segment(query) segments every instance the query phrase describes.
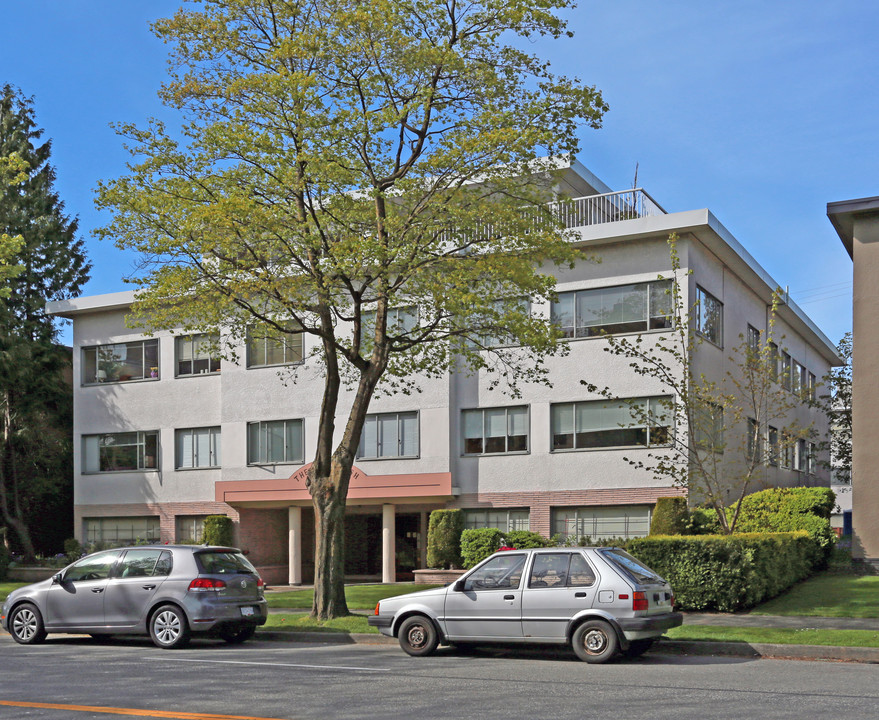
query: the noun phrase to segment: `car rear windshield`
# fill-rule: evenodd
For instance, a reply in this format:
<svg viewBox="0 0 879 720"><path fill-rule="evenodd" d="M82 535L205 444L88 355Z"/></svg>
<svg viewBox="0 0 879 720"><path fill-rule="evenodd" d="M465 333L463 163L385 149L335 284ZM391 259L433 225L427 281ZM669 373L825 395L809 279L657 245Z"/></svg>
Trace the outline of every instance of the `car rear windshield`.
<svg viewBox="0 0 879 720"><path fill-rule="evenodd" d="M208 551L195 554L199 564L201 571L207 574L224 574L247 573L252 574L257 573L255 569L241 553L224 551Z"/></svg>
<svg viewBox="0 0 879 720"><path fill-rule="evenodd" d="M652 583L664 584L664 579L638 560L623 550L617 548L601 549L600 552L602 556L637 582L647 584L654 584Z"/></svg>

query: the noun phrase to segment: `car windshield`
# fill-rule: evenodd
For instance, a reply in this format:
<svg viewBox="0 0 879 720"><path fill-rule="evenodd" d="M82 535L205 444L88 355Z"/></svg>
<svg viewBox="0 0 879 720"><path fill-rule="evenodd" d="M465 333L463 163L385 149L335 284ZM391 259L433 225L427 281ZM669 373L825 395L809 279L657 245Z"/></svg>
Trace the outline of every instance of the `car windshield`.
<svg viewBox="0 0 879 720"><path fill-rule="evenodd" d="M616 548L600 549L602 556L637 582L644 583L651 583L664 584L664 579L638 560L623 550Z"/></svg>
<svg viewBox="0 0 879 720"><path fill-rule="evenodd" d="M255 574L256 570L242 554L236 552L220 551L197 552L196 557L203 572L209 574L225 574L244 573Z"/></svg>

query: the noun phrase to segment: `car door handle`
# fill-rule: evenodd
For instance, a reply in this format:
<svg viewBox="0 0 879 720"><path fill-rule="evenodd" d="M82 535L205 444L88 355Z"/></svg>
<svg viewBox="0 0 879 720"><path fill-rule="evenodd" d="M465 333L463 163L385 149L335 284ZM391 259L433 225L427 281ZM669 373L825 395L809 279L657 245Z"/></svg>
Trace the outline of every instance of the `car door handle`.
<svg viewBox="0 0 879 720"><path fill-rule="evenodd" d="M156 588L156 584L146 584L141 587L145 590L152 590Z"/></svg>
<svg viewBox="0 0 879 720"><path fill-rule="evenodd" d="M94 593L102 593L104 590L104 588L100 587L102 588L93 588L90 590Z"/></svg>
<svg viewBox="0 0 879 720"><path fill-rule="evenodd" d="M575 594L575 598L583 598L587 597L587 593L585 592L576 592Z"/></svg>
<svg viewBox="0 0 879 720"><path fill-rule="evenodd" d="M505 595L504 598L504 600L515 600L515 595Z"/></svg>

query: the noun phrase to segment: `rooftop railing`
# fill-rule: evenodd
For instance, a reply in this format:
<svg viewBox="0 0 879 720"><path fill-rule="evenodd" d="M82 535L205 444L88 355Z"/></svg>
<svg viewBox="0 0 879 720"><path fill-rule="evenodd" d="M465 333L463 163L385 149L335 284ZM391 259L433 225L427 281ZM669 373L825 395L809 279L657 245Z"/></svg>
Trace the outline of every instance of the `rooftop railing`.
<svg viewBox="0 0 879 720"><path fill-rule="evenodd" d="M571 228L660 215L666 214L665 210L646 192L641 187L628 190L578 198L553 205L552 210L567 228Z"/></svg>

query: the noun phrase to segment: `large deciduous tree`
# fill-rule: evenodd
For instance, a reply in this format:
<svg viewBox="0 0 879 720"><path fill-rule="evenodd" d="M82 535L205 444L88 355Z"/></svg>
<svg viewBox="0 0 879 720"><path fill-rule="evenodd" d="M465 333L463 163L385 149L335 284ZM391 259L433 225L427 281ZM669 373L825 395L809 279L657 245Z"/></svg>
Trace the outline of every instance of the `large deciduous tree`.
<svg viewBox="0 0 879 720"><path fill-rule="evenodd" d="M371 398L378 388L406 391L412 377L431 378L458 366L495 372L499 382L546 379L540 357L556 348L557 335L547 318L531 317L525 300L547 300L555 279L540 267L574 263L576 255L549 204L558 162L538 159L574 155L582 125L597 127L606 108L596 89L551 73L547 65L516 46L540 35L558 39L567 32L558 12L570 6L569 0L425 0L418 2L399 0L207 0L197 8L155 23L156 34L174 47L171 76L160 95L184 115L179 135L154 120L148 128L120 127L138 161L127 176L100 186L99 205L112 209L115 219L101 232L145 256L133 319L147 328L179 328L189 332L222 328L224 341L234 348L250 333L280 339L299 332L309 338L325 378L315 455L307 478L316 517L316 570L313 615L323 618L347 614L343 588L344 511L352 465Z"/></svg>
<svg viewBox="0 0 879 720"><path fill-rule="evenodd" d="M7 84L0 91L0 237L0 275L4 279L0 299L0 512L6 525L13 530L18 548L27 556L34 556L33 523L41 523L45 528L66 527L66 523L48 522L56 513L69 512L70 486L72 480L70 424L71 392L63 374L69 366L69 353L56 345L56 326L43 309L47 300L63 299L77 293L88 277L89 265L86 260L82 241L76 238L77 221L66 216L54 187L55 171L50 164L51 142L41 142L42 130L36 127L32 101Z"/></svg>

